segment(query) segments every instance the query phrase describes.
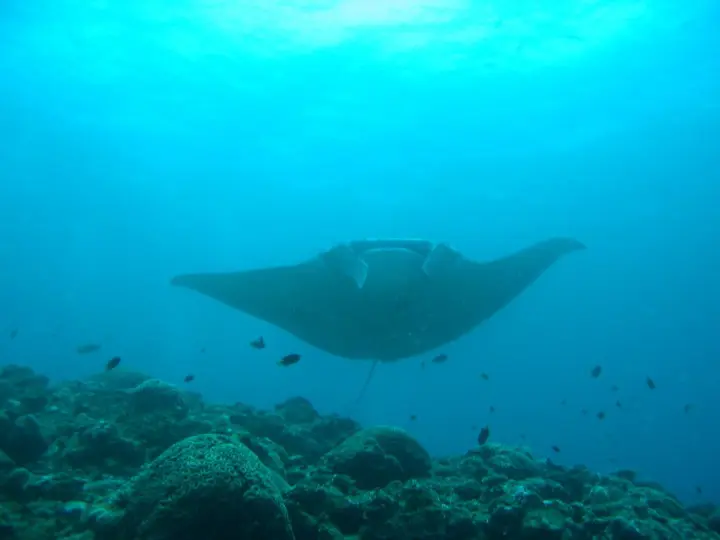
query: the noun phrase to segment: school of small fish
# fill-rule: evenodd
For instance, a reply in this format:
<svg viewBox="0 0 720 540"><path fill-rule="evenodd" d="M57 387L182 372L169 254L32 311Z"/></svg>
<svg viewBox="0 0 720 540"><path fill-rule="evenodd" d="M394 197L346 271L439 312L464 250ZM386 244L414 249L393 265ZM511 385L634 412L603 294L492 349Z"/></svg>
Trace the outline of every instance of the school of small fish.
<svg viewBox="0 0 720 540"><path fill-rule="evenodd" d="M76 346L75 352L80 355L87 355L102 350L102 343L88 342ZM297 353L290 353L281 357L275 364L282 367L288 367L300 362L302 356ZM478 431L477 442L481 446L488 442L490 435L490 427L486 425ZM105 372L115 370L121 363L121 356L113 356L105 363ZM262 350L266 348L266 342L262 335L248 342L251 349ZM429 364L444 364L450 359L447 354L441 353L430 359ZM599 379L604 371L602 365L596 365L590 371L590 378ZM649 390L657 390L656 382L648 375L644 381ZM688 414L695 409L695 405L687 402L683 407L683 413ZM183 383L190 383L196 379L195 374L189 373L183 377ZM19 329L15 328L9 332L9 340L15 340L19 334ZM595 413L596 418L601 421L606 418L606 412L602 410ZM484 381L490 381L490 375L485 372L481 372L478 377ZM561 453L561 448L557 445L551 445L550 450L555 453ZM419 417L415 414L411 414L408 419L412 422L416 422ZM619 387L614 384L610 388L611 393L618 393ZM488 410L489 414L496 413L495 405L490 405ZM623 408L622 402L618 399L615 403L615 407L619 409ZM702 494L702 487L698 485L695 489L697 494ZM590 412L586 409L581 409L581 413L584 417ZM563 406L567 405L567 399L562 399L559 404ZM428 365L423 359L420 364L423 369ZM526 438L525 434L520 434L520 438L523 442ZM200 353L205 354L206 348L202 347ZM472 425L473 431L477 431L477 426ZM615 463L615 458L610 458L611 462Z"/></svg>
<svg viewBox="0 0 720 540"><path fill-rule="evenodd" d="M478 438L478 444L483 445L488 441L490 434L490 430L489 426L485 426L479 431ZM590 371L590 377L594 379L599 379L604 371L602 365L596 365ZM431 359L430 363L435 364L443 364L450 358L445 354L440 354ZM649 375L645 380L645 384L649 390L655 390L657 387L655 382ZM597 420L604 421L607 415L606 412L601 410L595 413ZM688 403L683 406L683 412L687 414L694 410L694 404ZM556 445L551 445L550 450L556 454L561 452L560 446ZM490 378L486 372L482 372L479 376L483 381L488 381ZM614 406L618 409L624 408L621 400L617 399ZM618 393L619 387L614 384L610 388L611 393ZM495 413L496 409L494 405L490 405L488 410L490 414ZM567 405L567 399L563 398L560 402L561 407ZM581 415L586 416L590 412L586 409L581 409ZM417 415L410 415L411 422L417 420ZM699 486L695 489L698 494L702 494L702 488ZM425 368L427 364L425 360L421 360L421 367ZM525 434L520 434L520 439L524 441L526 438ZM477 425L472 425L471 429L477 432ZM613 463L617 460L613 457L608 460Z"/></svg>

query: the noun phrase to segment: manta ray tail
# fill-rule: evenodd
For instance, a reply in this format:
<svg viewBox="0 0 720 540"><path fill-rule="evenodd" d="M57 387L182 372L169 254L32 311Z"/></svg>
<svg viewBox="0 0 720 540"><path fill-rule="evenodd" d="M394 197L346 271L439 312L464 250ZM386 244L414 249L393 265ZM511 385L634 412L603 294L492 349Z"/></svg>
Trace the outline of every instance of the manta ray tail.
<svg viewBox="0 0 720 540"><path fill-rule="evenodd" d="M370 370L367 376L363 386L355 402L356 404L360 402L363 398L370 384L375 372L376 368L380 361L374 361Z"/></svg>

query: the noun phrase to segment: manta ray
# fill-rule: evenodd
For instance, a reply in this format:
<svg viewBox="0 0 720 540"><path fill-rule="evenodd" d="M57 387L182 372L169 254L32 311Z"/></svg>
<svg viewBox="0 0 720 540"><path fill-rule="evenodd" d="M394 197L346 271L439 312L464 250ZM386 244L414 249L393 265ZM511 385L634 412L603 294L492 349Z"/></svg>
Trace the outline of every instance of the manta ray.
<svg viewBox="0 0 720 540"><path fill-rule="evenodd" d="M412 239L362 240L341 244L297 264L224 273L200 273L180 275L173 278L171 284L191 289L286 331L312 346L338 357L390 362L422 354L457 340L507 305L559 259L565 255L586 247L573 238L555 238L540 242L502 258L486 262L473 261L446 244Z"/></svg>

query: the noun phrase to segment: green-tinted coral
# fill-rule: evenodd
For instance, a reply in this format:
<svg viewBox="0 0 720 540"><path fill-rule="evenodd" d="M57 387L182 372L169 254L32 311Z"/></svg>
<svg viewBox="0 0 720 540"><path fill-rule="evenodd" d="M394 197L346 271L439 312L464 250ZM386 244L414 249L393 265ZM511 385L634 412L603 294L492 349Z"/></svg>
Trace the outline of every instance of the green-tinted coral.
<svg viewBox="0 0 720 540"><path fill-rule="evenodd" d="M381 426L362 430L348 438L325 456L324 464L334 472L347 475L355 480L357 486L362 489L380 488L395 480L403 481L428 476L431 468L431 459L426 450L404 430L392 427Z"/></svg>
<svg viewBox="0 0 720 540"><path fill-rule="evenodd" d="M174 445L143 469L117 497L116 502L126 508L119 527L122 539L128 534L137 540L195 540L199 538L210 540L235 540L239 538L264 538L280 540L293 538L288 516L280 493L273 483L268 470L250 450L230 436L218 435L199 435L184 440Z"/></svg>

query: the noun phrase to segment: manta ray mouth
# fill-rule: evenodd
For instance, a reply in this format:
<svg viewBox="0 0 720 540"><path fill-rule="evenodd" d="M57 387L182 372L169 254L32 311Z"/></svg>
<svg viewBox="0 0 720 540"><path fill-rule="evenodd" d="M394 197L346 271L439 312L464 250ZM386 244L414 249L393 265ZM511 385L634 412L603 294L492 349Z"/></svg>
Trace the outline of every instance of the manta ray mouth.
<svg viewBox="0 0 720 540"><path fill-rule="evenodd" d="M388 240L390 241L358 242L337 246L324 255L324 260L328 268L350 279L359 290L364 289L369 273L410 277L417 273L429 278L437 277L444 271L451 269L461 257L459 253L444 244L435 245L427 241L415 240Z"/></svg>

